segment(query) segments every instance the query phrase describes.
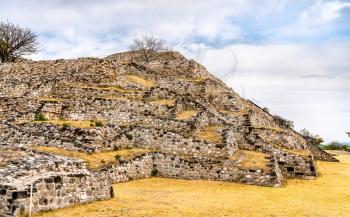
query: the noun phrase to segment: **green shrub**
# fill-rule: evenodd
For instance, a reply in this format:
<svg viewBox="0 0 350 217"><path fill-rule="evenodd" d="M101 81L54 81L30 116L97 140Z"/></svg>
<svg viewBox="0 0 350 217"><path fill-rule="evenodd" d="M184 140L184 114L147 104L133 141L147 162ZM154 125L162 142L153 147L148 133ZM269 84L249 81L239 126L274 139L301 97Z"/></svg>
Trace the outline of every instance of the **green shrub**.
<svg viewBox="0 0 350 217"><path fill-rule="evenodd" d="M119 161L121 157L119 154L116 154L115 157L116 160Z"/></svg>
<svg viewBox="0 0 350 217"><path fill-rule="evenodd" d="M105 163L105 159L104 161L102 158L101 163Z"/></svg>
<svg viewBox="0 0 350 217"><path fill-rule="evenodd" d="M73 107L71 106L67 106L65 109L68 111L72 111L73 109Z"/></svg>
<svg viewBox="0 0 350 217"><path fill-rule="evenodd" d="M119 149L120 148L116 145L114 145L113 149L114 151L118 151Z"/></svg>
<svg viewBox="0 0 350 217"><path fill-rule="evenodd" d="M68 129L70 126L71 125L67 123L63 123L62 128L64 130Z"/></svg>
<svg viewBox="0 0 350 217"><path fill-rule="evenodd" d="M151 172L151 176L156 176L158 174L158 170L157 169L153 169Z"/></svg>
<svg viewBox="0 0 350 217"><path fill-rule="evenodd" d="M103 125L102 121L95 121L95 126L98 127L102 127Z"/></svg>
<svg viewBox="0 0 350 217"><path fill-rule="evenodd" d="M126 146L125 149L132 149L132 147L130 146Z"/></svg>
<svg viewBox="0 0 350 217"><path fill-rule="evenodd" d="M34 120L37 121L47 121L48 119L44 116L45 115L41 113L37 113L36 115L35 113L35 117Z"/></svg>
<svg viewBox="0 0 350 217"><path fill-rule="evenodd" d="M126 136L128 140L132 140L133 139L133 135L128 133L127 132Z"/></svg>
<svg viewBox="0 0 350 217"><path fill-rule="evenodd" d="M18 216L21 217L29 217L29 213L28 213L23 209L25 208L20 208L20 211Z"/></svg>

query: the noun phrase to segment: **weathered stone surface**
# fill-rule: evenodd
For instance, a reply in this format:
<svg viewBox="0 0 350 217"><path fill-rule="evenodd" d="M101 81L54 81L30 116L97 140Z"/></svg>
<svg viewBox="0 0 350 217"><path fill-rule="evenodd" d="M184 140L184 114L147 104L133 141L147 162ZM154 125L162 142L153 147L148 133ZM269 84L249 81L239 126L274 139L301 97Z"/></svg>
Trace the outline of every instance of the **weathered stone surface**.
<svg viewBox="0 0 350 217"><path fill-rule="evenodd" d="M107 199L114 196L112 183L129 181L133 179L146 178L152 175L175 178L216 180L277 187L282 185L284 177L308 178L317 176L314 158L335 161L333 157L307 142L297 133L283 125L271 115L253 103L242 98L222 82L207 72L205 68L192 60L188 60L176 52L162 52L159 59L150 63L135 62L129 52L112 55L104 59L92 58L82 58L74 60L35 61L25 61L18 63L0 64L0 215L17 215L21 209L28 210L31 183L33 187L33 211L38 211L58 208L77 203L84 203L99 199ZM32 149L34 145L59 147L64 149L90 153L128 148L142 148L152 150L128 160L120 159L118 164L108 166L97 171L89 171L83 161L39 152ZM231 158L242 150L262 153L269 158L257 167L246 163L255 160L243 155L235 159ZM101 121L102 126L82 127L56 124L61 120L68 120L74 122L96 120ZM36 114L43 114L49 121L33 121ZM179 118L178 114L187 112L194 115Z"/></svg>

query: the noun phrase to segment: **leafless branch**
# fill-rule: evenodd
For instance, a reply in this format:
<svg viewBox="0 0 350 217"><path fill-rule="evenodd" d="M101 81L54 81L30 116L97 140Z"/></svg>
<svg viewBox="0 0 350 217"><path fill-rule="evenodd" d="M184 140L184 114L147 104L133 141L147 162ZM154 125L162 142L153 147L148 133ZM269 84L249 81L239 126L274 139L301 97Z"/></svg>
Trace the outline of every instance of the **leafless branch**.
<svg viewBox="0 0 350 217"><path fill-rule="evenodd" d="M158 57L158 52L168 50L168 49L164 40L155 38L156 37L150 36L143 36L145 37L134 39L133 41L129 46L130 50L133 51L137 51L138 53L137 57L141 60L147 62L154 60Z"/></svg>
<svg viewBox="0 0 350 217"><path fill-rule="evenodd" d="M37 38L36 34L27 28L23 28L17 25L7 22L1 22L0 25L0 62L6 62L13 61L22 56L38 52L38 45Z"/></svg>

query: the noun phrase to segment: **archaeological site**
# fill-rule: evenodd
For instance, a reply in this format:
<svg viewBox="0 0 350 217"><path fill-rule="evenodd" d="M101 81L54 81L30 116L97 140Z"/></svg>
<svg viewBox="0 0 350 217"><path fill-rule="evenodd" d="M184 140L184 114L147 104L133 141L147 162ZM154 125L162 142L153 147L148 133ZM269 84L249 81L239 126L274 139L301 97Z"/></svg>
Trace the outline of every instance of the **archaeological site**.
<svg viewBox="0 0 350 217"><path fill-rule="evenodd" d="M30 210L37 212L100 200L106 200L118 196L111 184L154 176L179 179L197 179L232 182L269 187L283 187L286 178L312 179L318 176L316 160L337 161L334 157L310 143L280 120L252 102L241 97L196 62L185 58L177 51L160 52L157 59L149 62L137 61L137 52L127 52L114 54L104 58L83 58L68 60L63 59L44 61L21 60L16 63L0 63L0 216L17 216Z"/></svg>

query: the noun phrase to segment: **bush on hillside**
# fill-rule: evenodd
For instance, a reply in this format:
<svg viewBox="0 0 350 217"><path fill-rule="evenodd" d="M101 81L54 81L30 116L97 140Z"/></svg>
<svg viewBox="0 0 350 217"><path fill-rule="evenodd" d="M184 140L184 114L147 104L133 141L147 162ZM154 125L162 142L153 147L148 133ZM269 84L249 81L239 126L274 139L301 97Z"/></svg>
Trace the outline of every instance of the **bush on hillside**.
<svg viewBox="0 0 350 217"><path fill-rule="evenodd" d="M323 138L322 138L318 135L314 135L310 133L307 129L302 129L300 132L300 134L301 136L312 144L320 147L323 142L324 142Z"/></svg>
<svg viewBox="0 0 350 217"><path fill-rule="evenodd" d="M43 115L45 114L40 113L36 113L38 114L35 114L34 120L37 121L47 121L48 119Z"/></svg>

